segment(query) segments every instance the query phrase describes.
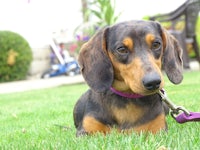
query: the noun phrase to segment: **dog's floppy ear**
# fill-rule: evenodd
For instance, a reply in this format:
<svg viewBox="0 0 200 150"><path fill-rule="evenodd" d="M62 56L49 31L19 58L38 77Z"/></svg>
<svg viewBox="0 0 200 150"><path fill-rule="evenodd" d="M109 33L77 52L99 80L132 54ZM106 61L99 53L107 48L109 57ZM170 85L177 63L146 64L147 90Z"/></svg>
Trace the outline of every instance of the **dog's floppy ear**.
<svg viewBox="0 0 200 150"><path fill-rule="evenodd" d="M182 49L179 44L175 37L170 34L164 29L162 29L162 35L164 48L163 65L165 71L170 81L175 84L179 84L182 80L183 78L182 71L183 67L182 56Z"/></svg>
<svg viewBox="0 0 200 150"><path fill-rule="evenodd" d="M107 40L108 32L109 28L108 27L104 29L102 29L97 33L86 43L82 46L79 56L78 60L81 70L83 76L87 83L91 88L97 92L103 92L108 89L109 89L112 84L113 80L113 70L112 65L108 57L107 52Z"/></svg>

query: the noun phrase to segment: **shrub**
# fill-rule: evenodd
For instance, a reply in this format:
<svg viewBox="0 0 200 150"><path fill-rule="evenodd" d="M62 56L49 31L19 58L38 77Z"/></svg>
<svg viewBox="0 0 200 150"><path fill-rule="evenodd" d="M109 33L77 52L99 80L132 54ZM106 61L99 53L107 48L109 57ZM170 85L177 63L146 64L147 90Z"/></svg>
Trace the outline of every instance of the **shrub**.
<svg viewBox="0 0 200 150"><path fill-rule="evenodd" d="M32 61L32 52L30 47L27 41L20 35L16 33L9 31L0 31L0 82L13 81L25 79L27 75L31 61Z"/></svg>

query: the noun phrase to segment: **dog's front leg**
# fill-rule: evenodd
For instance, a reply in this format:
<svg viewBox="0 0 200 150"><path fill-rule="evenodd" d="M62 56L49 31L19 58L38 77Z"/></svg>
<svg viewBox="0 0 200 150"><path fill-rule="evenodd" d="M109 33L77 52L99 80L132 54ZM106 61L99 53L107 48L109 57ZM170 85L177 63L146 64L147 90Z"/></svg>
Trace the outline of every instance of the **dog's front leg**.
<svg viewBox="0 0 200 150"><path fill-rule="evenodd" d="M77 130L77 134L75 135L79 136L87 134L93 134L97 132L99 132L105 134L109 132L110 132L110 128L109 126L104 124L95 118L95 117L87 115L85 116L84 116L82 124L82 128L81 128Z"/></svg>

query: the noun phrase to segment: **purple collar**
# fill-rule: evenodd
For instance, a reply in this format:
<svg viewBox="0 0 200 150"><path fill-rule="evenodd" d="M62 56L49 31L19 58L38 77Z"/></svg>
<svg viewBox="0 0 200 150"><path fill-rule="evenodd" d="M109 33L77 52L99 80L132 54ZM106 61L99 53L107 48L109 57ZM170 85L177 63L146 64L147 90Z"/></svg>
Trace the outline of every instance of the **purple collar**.
<svg viewBox="0 0 200 150"><path fill-rule="evenodd" d="M132 94L124 93L115 89L112 87L110 87L110 90L114 93L120 96L128 98L141 98L145 96L138 94Z"/></svg>

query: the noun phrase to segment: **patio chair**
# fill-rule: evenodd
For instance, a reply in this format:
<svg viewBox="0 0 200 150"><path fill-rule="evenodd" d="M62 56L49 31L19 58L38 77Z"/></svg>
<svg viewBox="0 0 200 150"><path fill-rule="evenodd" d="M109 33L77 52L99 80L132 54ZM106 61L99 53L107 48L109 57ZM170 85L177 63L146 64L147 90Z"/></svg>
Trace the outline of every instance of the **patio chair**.
<svg viewBox="0 0 200 150"><path fill-rule="evenodd" d="M150 17L150 20L155 20L160 22L163 23L165 22L170 23L170 28L167 29L170 33L176 37L182 47L183 51L183 62L184 68L189 68L189 62L190 60L188 54L187 45L190 43L194 51L196 59L200 64L200 56L199 47L197 42L196 33L196 25L200 9L200 0L188 0L175 10L169 13L165 14L158 15ZM182 24L182 29L180 29L180 27ZM179 29L176 27L179 26Z"/></svg>

